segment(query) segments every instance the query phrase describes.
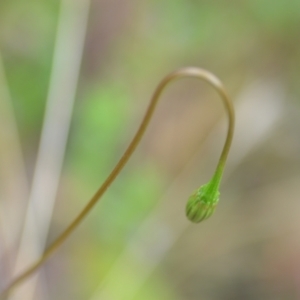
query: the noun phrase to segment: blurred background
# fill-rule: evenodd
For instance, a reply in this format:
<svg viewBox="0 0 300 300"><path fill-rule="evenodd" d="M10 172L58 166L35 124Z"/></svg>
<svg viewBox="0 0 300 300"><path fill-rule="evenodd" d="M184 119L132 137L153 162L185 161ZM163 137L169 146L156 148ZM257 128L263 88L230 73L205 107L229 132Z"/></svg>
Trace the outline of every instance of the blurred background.
<svg viewBox="0 0 300 300"><path fill-rule="evenodd" d="M77 300L160 300L217 300L300 299L300 137L299 77L300 57L300 2L296 0L247 0L243 1L165 0L130 1L126 0L11 0L0 3L0 289L4 288L13 277L41 255L46 246L57 237L86 204L121 156L134 134L157 84L169 72L184 66L198 66L214 72L224 83L235 104L237 119L235 136L221 188L220 202L214 215L208 220L196 226L188 222L184 214L186 200L193 191L210 179L220 154L227 129L227 121L222 104L214 91L206 84L193 79L183 79L168 87L143 140L127 166L83 224L51 258L39 272L15 290L9 299L36 300L68 299Z"/></svg>

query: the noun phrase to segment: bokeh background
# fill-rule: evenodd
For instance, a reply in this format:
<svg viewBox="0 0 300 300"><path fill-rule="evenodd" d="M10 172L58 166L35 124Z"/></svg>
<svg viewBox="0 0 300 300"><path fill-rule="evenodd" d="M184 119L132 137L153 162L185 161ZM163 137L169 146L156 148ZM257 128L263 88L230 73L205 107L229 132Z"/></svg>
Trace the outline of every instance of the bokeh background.
<svg viewBox="0 0 300 300"><path fill-rule="evenodd" d="M199 66L212 71L223 81L235 104L237 117L236 133L221 188L221 199L215 214L208 220L198 225L189 224L184 215L185 200L199 186L209 180L213 172L225 138L227 122L221 102L209 86L196 80L184 79L172 84L165 93L145 137L127 166L97 206L80 227L44 266L40 272L17 289L9 299L36 300L68 299L77 300L161 300L300 299L300 109L299 105L300 35L300 0L255 0L233 1L179 0L90 0L8 0L0 3L0 289L39 256L47 244L54 240L85 205L123 153L141 120L152 93L158 83L167 73L184 66Z"/></svg>

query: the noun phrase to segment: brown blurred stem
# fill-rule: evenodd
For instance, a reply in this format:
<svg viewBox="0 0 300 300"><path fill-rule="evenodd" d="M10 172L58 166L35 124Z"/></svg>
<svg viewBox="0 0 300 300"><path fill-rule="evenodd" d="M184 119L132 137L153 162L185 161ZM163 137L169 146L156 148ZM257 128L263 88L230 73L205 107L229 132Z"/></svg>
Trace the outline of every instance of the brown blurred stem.
<svg viewBox="0 0 300 300"><path fill-rule="evenodd" d="M225 163L231 143L233 134L234 122L234 113L232 104L220 80L211 73L203 69L192 67L180 69L168 75L161 81L153 95L148 108L139 128L127 149L115 167L102 185L79 214L63 232L45 251L41 258L39 259L27 269L13 280L0 295L0 299L3 300L8 296L12 289L18 285L34 273L37 269L41 267L54 251L58 249L61 245L76 229L87 215L92 209L115 179L123 168L135 150L144 134L154 112L160 96L164 89L171 81L184 77L192 77L204 80L212 86L218 93L221 97L224 103L229 119L229 125L226 140L219 160L219 164Z"/></svg>

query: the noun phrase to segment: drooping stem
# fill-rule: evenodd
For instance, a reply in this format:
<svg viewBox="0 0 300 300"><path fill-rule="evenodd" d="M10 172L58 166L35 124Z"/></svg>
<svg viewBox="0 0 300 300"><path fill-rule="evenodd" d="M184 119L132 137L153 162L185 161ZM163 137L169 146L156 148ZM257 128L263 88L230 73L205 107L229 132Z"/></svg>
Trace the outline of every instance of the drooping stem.
<svg viewBox="0 0 300 300"><path fill-rule="evenodd" d="M224 103L229 119L229 125L226 139L215 174L216 179L221 179L221 175L227 158L233 136L234 122L234 112L232 104L220 80L211 73L203 69L192 67L180 69L165 77L160 83L154 93L144 117L134 137L121 158L100 188L98 190L79 214L62 233L45 251L41 258L33 264L26 270L13 280L8 286L0 295L0 299L3 300L11 291L14 288L26 279L45 263L45 262L76 229L102 196L118 175L125 165L138 145L145 132L153 114L161 94L165 88L171 81L184 77L192 77L204 80L212 86L217 91Z"/></svg>

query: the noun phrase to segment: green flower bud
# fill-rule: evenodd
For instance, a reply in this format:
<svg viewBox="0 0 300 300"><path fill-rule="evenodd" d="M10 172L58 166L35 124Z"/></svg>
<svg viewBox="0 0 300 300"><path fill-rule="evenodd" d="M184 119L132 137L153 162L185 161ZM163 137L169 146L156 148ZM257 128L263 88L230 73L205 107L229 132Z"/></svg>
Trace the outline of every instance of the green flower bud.
<svg viewBox="0 0 300 300"><path fill-rule="evenodd" d="M212 188L210 182L200 187L193 195L189 197L186 207L186 214L188 219L194 223L198 223L210 217L214 212L217 204L219 200L220 193L216 190Z"/></svg>

